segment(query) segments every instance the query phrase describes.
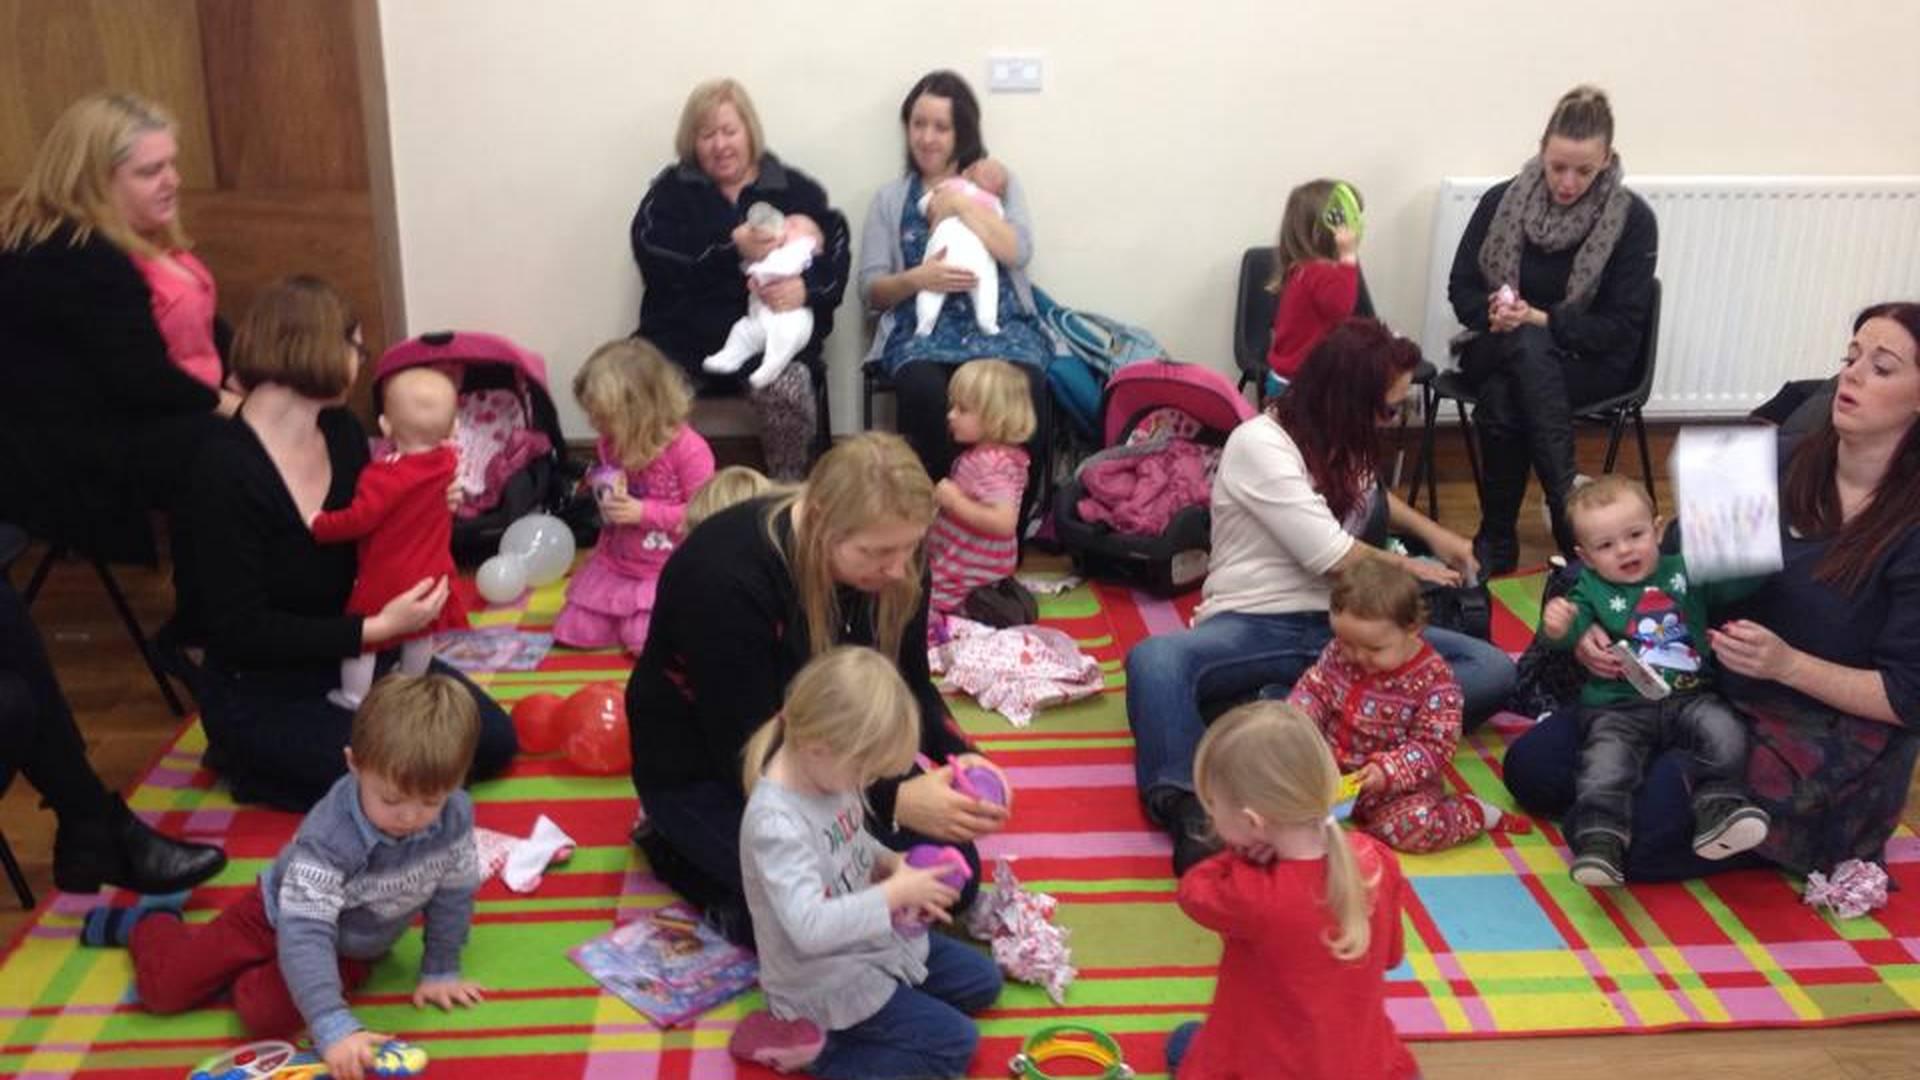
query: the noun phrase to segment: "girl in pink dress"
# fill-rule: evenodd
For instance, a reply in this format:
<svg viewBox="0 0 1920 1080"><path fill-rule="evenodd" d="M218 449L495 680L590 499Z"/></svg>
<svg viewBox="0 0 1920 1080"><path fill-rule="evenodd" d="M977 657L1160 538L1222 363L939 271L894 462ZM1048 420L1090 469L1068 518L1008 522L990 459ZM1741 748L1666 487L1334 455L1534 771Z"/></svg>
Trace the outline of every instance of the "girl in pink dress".
<svg viewBox="0 0 1920 1080"><path fill-rule="evenodd" d="M590 559L575 574L553 631L557 643L575 648L604 648L618 645L637 655L645 643L660 572L681 537L687 501L714 473L714 458L706 441L687 423L692 396L678 368L647 341L635 338L612 341L597 349L573 380L574 395L598 434L598 466L592 475L604 525Z"/></svg>

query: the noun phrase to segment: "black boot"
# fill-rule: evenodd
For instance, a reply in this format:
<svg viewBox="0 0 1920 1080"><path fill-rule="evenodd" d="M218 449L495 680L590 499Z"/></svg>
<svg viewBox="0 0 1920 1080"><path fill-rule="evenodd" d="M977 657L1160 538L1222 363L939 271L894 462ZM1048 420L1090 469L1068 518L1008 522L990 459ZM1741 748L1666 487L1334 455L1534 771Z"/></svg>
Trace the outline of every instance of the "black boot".
<svg viewBox="0 0 1920 1080"><path fill-rule="evenodd" d="M1150 816L1169 832L1173 845L1172 869L1176 878L1183 876L1190 867L1218 851L1220 847L1201 802L1193 792L1170 787L1155 788L1147 797L1147 805Z"/></svg>
<svg viewBox="0 0 1920 1080"><path fill-rule="evenodd" d="M1527 482L1528 462L1524 438L1497 426L1477 421L1482 453L1481 522L1473 544L1475 559L1479 563L1481 580L1512 572L1517 565L1519 549L1516 525Z"/></svg>
<svg viewBox="0 0 1920 1080"><path fill-rule="evenodd" d="M225 853L217 846L173 840L143 824L117 796L104 816L84 818L65 817L58 823L54 847L54 882L63 893L91 893L108 884L140 894L166 894L190 889L220 872L228 862Z"/></svg>

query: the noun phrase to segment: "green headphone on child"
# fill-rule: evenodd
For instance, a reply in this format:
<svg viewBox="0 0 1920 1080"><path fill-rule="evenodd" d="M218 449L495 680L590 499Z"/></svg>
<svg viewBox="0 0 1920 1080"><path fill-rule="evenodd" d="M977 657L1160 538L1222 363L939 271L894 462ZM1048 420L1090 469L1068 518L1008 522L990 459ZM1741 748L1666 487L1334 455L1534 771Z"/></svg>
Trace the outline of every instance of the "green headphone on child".
<svg viewBox="0 0 1920 1080"><path fill-rule="evenodd" d="M1345 180L1334 183L1323 213L1323 220L1330 229L1343 227L1349 228L1357 240L1364 232L1364 218L1358 193Z"/></svg>

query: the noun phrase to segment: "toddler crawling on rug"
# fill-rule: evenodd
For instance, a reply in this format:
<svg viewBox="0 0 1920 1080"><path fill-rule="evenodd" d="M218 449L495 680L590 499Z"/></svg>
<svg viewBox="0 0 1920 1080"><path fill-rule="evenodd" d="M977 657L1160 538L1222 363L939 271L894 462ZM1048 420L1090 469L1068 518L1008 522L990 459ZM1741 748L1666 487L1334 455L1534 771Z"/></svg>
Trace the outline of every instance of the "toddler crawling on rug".
<svg viewBox="0 0 1920 1080"><path fill-rule="evenodd" d="M294 838L252 888L205 925L188 926L177 910L159 907L97 908L87 913L81 938L87 945L125 944L131 953L139 1001L148 1012L165 1015L191 1010L226 992L250 1037L287 1039L305 1026L332 1076L345 1080L360 1079L390 1036L365 1030L347 1006L344 995L369 977L372 962L389 951L414 918L424 913L420 982L411 999L417 1008L477 1004L482 988L460 976L460 954L468 936L480 874L472 831L473 805L461 786L472 763L480 727L473 696L454 678L392 674L373 686L353 720L345 774L307 815Z"/></svg>
<svg viewBox="0 0 1920 1080"><path fill-rule="evenodd" d="M936 221L932 215L941 208L939 196L958 195L992 211L995 216L1004 216L1002 200L1009 179L1004 167L989 157L972 164L961 174L934 185L920 200L919 209L933 227L925 250L942 256L947 263L973 273L976 282L969 292L977 325L986 334L998 334L998 265L981 240L958 214L946 211ZM916 297L916 334L930 336L946 301L946 293L923 289Z"/></svg>

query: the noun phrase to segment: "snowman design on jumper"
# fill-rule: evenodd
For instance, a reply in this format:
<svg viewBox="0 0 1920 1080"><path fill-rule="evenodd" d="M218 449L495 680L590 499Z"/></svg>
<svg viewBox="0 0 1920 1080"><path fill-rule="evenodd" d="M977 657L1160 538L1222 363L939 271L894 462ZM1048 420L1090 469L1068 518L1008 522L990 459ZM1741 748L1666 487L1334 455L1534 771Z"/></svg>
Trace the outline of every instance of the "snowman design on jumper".
<svg viewBox="0 0 1920 1080"><path fill-rule="evenodd" d="M1628 629L1636 654L1649 665L1686 676L1697 676L1701 669L1700 657L1692 645L1691 633L1682 611L1667 592L1656 586L1646 586L1637 602ZM1695 678L1669 678L1675 689L1684 689Z"/></svg>

